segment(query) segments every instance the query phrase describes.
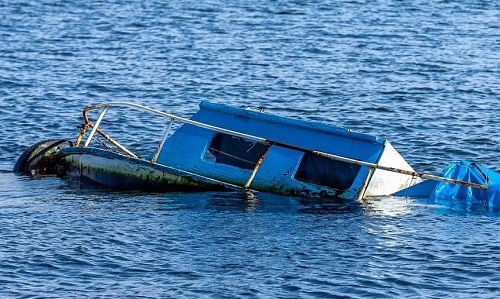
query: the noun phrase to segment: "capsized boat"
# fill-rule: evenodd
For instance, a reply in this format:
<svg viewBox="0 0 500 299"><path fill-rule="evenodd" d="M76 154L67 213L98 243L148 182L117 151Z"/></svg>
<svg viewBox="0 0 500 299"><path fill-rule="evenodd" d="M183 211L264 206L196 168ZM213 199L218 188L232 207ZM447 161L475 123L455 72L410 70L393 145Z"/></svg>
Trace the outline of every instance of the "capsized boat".
<svg viewBox="0 0 500 299"><path fill-rule="evenodd" d="M29 175L55 175L60 177L92 182L112 189L152 191L156 192L221 190L242 189L296 196L335 197L360 200L364 198L396 194L402 196L430 196L436 188L444 186L459 186L465 190L479 190L488 196L490 185L500 182L500 175L494 171L481 169L481 176L488 176L488 180L478 181L465 176L453 177L453 172L440 176L416 172L387 140L374 136L355 132L335 125L288 118L266 113L262 109L240 108L208 102L201 102L199 110L189 119L133 103L116 102L86 107L83 111L84 122L75 142L64 140L47 140L34 144L20 156L13 171ZM157 146L145 157L141 157L104 132L99 126L109 109L133 109L164 118L165 131ZM94 110L101 110L95 122L90 121L88 113ZM181 124L173 131L173 123ZM98 136L103 141L95 142ZM460 195L469 192L461 190ZM468 164L469 168L476 165Z"/></svg>

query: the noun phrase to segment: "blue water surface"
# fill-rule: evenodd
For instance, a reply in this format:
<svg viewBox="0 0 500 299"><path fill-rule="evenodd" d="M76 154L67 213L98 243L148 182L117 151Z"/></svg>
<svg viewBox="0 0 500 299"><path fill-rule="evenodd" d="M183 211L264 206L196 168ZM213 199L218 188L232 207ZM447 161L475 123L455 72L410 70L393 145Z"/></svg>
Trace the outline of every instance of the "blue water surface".
<svg viewBox="0 0 500 299"><path fill-rule="evenodd" d="M494 0L470 1L255 1L184 0L176 1L74 1L6 1L0 1L0 263L0 298L495 298L500 296L500 211L480 203L388 197L359 202L285 197L262 193L247 194L243 192L155 194L82 189L55 178L31 179L10 172L22 150L38 141L51 138L77 139L83 106L111 101L130 101L185 116L193 114L202 99L241 107L260 106L274 114L341 125L356 131L387 138L417 171L439 173L449 162L465 159L499 170L500 139L498 122L500 95L500 2ZM117 137L140 151L161 140L164 123L132 111L110 114L108 122Z"/></svg>

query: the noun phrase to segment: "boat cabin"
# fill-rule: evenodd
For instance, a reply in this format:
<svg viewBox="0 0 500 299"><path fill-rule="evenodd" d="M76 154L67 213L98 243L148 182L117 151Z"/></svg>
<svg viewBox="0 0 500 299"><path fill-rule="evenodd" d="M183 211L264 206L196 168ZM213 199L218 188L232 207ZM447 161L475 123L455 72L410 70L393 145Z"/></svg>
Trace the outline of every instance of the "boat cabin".
<svg viewBox="0 0 500 299"><path fill-rule="evenodd" d="M201 102L199 111L192 116L190 120L251 136L258 136L266 141L261 141L216 131L186 123L181 126L165 143L157 159L157 163L245 188L283 194L313 196L334 196L346 198L361 198L365 196L387 195L414 183L411 176L386 171L350 162L330 158L322 153L343 157L354 160L394 167L409 170L413 170L386 140L374 136L352 132L348 129L327 124L287 118L257 111L252 109L243 109L207 102Z"/></svg>

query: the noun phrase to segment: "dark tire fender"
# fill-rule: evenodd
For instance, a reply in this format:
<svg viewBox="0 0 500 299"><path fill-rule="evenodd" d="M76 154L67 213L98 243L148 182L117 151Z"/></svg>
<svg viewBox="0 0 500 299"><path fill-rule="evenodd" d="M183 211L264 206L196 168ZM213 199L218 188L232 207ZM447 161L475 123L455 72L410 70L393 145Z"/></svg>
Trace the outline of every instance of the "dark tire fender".
<svg viewBox="0 0 500 299"><path fill-rule="evenodd" d="M47 140L41 141L29 147L21 154L13 168L14 172L27 175L33 175L37 174L46 175L54 175L58 173L58 167L57 162L55 159L57 152L63 148L72 147L73 143L70 141L62 139L51 139Z"/></svg>

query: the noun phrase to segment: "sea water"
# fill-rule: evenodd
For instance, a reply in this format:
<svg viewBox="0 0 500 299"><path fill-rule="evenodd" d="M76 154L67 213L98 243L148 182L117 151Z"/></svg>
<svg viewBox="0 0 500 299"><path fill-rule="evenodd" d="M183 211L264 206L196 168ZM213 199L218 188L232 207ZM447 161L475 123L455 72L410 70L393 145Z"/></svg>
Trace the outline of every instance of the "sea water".
<svg viewBox="0 0 500 299"><path fill-rule="evenodd" d="M417 171L437 174L450 162L465 159L499 170L500 30L500 2L492 0L478 1L220 1L216 0L144 1L0 1L0 298L256 298L494 298L500 296L500 211L463 202L387 197L360 202L286 197L262 193L248 194L241 192L156 194L82 189L55 178L33 179L11 173L12 167L22 151L39 140L54 138L77 139L83 106L113 101L128 101L189 117L203 99L239 107L258 106L273 114L340 125L352 130L387 138ZM113 137L127 139L135 148L145 148L160 141L165 124L134 111L112 114L109 121L121 128Z"/></svg>

